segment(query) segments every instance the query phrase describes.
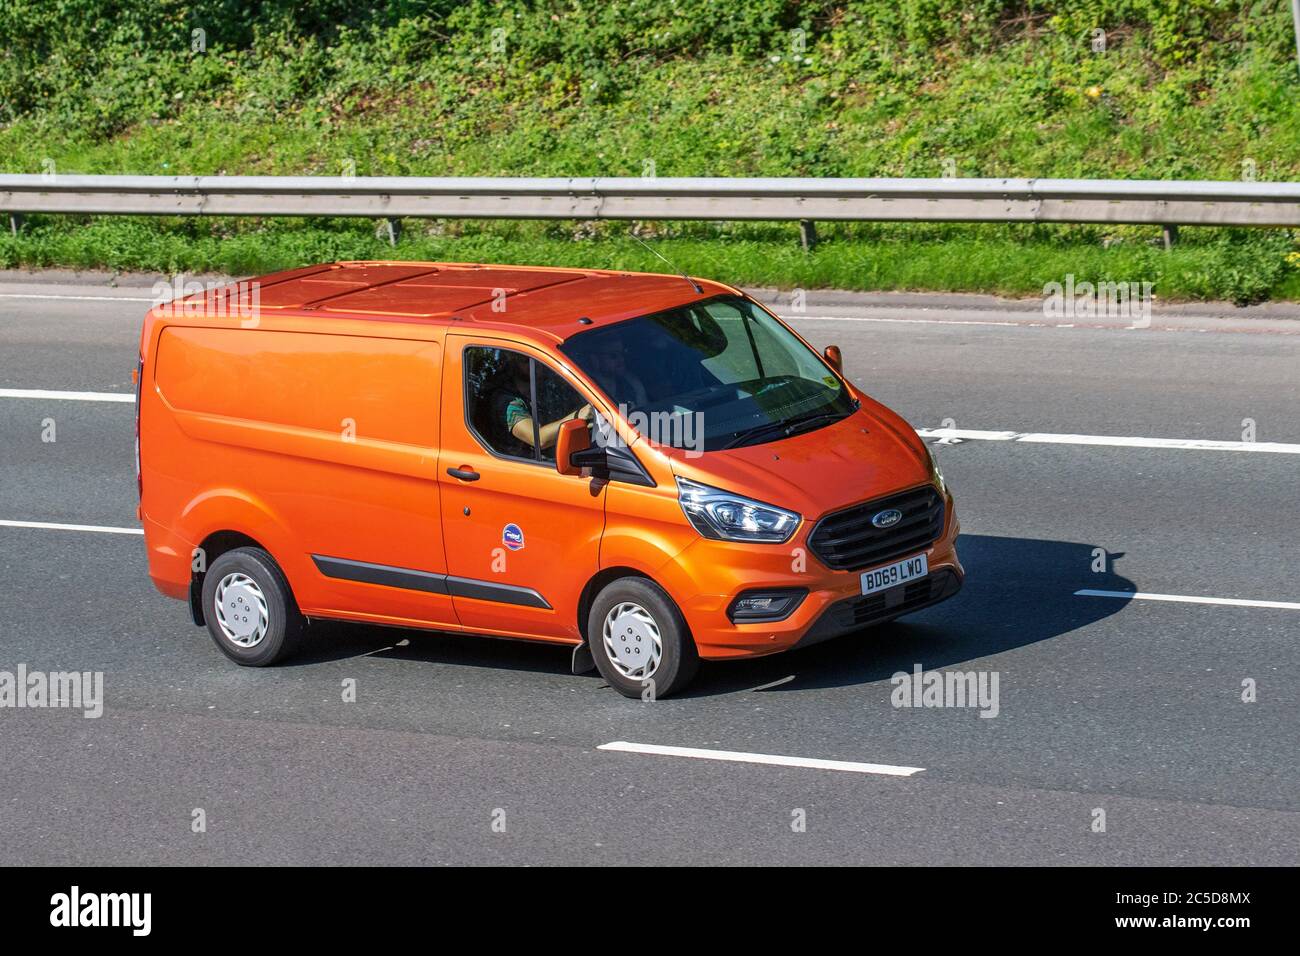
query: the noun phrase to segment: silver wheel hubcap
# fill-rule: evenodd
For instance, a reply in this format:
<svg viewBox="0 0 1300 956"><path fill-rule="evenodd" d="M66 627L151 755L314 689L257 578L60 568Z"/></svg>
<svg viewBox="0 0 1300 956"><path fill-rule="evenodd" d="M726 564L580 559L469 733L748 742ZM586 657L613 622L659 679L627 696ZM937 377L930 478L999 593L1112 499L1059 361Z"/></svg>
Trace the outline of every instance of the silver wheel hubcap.
<svg viewBox="0 0 1300 956"><path fill-rule="evenodd" d="M652 616L642 606L629 602L623 602L612 608L605 618L603 626L603 639L606 652L615 669L625 678L640 680L648 679L657 671L662 655L662 642L659 628Z"/></svg>
<svg viewBox="0 0 1300 956"><path fill-rule="evenodd" d="M254 580L242 573L231 573L222 578L215 591L214 602L215 619L225 638L238 647L246 649L254 647L265 638L269 624L269 614L265 595Z"/></svg>

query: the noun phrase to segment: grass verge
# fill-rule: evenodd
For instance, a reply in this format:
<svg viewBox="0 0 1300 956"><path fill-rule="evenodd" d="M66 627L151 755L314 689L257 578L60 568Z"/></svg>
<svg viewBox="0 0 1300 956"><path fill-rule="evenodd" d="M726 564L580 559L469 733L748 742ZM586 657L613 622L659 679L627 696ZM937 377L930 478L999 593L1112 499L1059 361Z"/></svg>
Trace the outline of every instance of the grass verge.
<svg viewBox="0 0 1300 956"><path fill-rule="evenodd" d="M1201 231L1166 252L1156 230L1131 228L1110 232L1080 227L846 225L823 227L823 241L810 253L799 248L796 226L784 224L742 224L731 227L692 225L654 233L637 226L652 247L687 272L740 285L814 289L980 292L1014 296L1041 296L1045 284L1073 275L1077 282L1151 282L1160 301L1227 300L1243 305L1270 299L1300 299L1300 259L1289 232ZM372 222L353 220L200 220L90 219L70 229L66 220L40 217L25 223L18 234L0 234L0 267L64 267L250 275L341 259L438 260L662 271L668 268L645 246L631 238L628 224L427 222L408 221L396 248L378 235Z"/></svg>

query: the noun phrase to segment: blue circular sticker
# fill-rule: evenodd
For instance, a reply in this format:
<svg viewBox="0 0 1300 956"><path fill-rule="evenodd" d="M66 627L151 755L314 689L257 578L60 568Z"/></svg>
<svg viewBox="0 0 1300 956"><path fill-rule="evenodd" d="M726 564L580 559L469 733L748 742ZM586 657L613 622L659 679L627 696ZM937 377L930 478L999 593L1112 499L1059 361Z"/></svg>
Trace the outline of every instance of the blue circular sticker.
<svg viewBox="0 0 1300 956"><path fill-rule="evenodd" d="M511 550L517 551L524 547L524 536L522 530L518 525L512 523L507 525L503 528L502 537L502 543Z"/></svg>

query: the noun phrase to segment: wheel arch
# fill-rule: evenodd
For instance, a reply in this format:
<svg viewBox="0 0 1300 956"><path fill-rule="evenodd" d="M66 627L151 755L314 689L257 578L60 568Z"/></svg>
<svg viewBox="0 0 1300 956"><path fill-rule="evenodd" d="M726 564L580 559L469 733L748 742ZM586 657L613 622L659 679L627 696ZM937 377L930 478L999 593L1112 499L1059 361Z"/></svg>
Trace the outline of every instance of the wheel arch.
<svg viewBox="0 0 1300 956"><path fill-rule="evenodd" d="M641 570L629 566L617 565L600 570L588 580L579 597L576 610L578 631L584 642L588 640L587 628L590 611L596 597L604 587L616 580L628 577L636 577L651 581L663 587L659 582Z"/></svg>
<svg viewBox="0 0 1300 956"><path fill-rule="evenodd" d="M201 562L191 563L191 577L189 589L189 604L192 620L197 626L205 626L206 619L202 603L202 590L207 568L223 554L240 547L253 547L271 553L260 541L245 533L230 529L223 529L209 534L196 546L196 550L202 558ZM195 563L201 564L201 569L194 567Z"/></svg>
<svg viewBox="0 0 1300 956"><path fill-rule="evenodd" d="M275 513L261 498L245 489L232 486L208 488L186 504L176 523L176 531L186 540L194 543L195 554L191 555L190 610L195 623L202 624L204 616L199 598L204 572L216 558L235 547L248 546L258 547L271 555L292 585L294 578L293 570L285 568L285 560L293 558L290 548L293 538ZM197 571L195 558L200 552L204 571Z"/></svg>

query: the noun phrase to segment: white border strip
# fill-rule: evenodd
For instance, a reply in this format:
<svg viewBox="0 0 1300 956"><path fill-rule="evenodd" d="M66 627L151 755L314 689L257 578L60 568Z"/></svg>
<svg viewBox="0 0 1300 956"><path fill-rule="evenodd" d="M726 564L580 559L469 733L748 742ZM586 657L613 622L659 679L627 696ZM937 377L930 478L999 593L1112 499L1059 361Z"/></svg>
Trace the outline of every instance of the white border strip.
<svg viewBox="0 0 1300 956"><path fill-rule="evenodd" d="M135 403L134 393L60 391L21 389L0 389L0 398L49 400Z"/></svg>
<svg viewBox="0 0 1300 956"><path fill-rule="evenodd" d="M600 745L597 750L694 758L747 763L907 777L922 772L924 768L853 762L811 758L644 744L620 741Z"/></svg>
<svg viewBox="0 0 1300 956"><path fill-rule="evenodd" d="M144 535L143 529L88 525L8 520L0 520L0 527L26 528L33 529L108 533L117 534Z"/></svg>
<svg viewBox="0 0 1300 956"><path fill-rule="evenodd" d="M1300 444L1290 443L1230 441L1198 439L1156 438L1000 431L938 428L918 428L916 433L924 438L1078 445L1193 450L1214 450L1288 454L1300 454Z"/></svg>
<svg viewBox="0 0 1300 956"><path fill-rule="evenodd" d="M1266 608L1292 610L1300 610L1300 603L1294 602L1271 601L1163 594L1159 593L1082 589L1073 593L1077 596L1084 596L1123 599L1133 599L1198 604Z"/></svg>

